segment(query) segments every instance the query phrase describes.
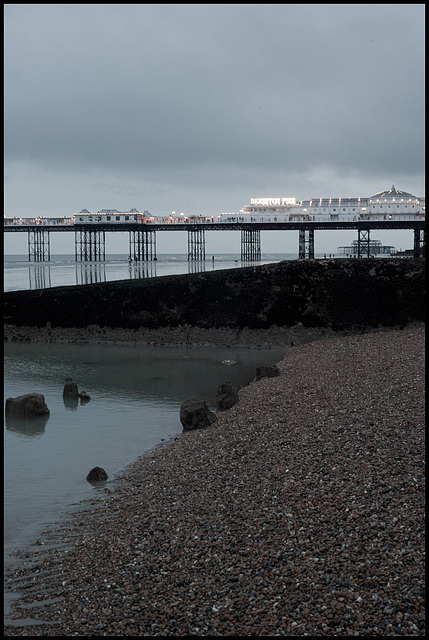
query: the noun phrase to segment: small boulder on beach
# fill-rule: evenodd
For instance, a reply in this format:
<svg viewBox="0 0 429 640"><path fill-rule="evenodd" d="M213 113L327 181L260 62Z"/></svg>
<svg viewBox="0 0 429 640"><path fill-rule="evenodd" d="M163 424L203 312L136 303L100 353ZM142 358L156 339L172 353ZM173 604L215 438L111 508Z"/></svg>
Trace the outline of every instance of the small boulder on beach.
<svg viewBox="0 0 429 640"><path fill-rule="evenodd" d="M209 426L217 420L216 416L208 407L205 401L202 401L194 399L188 399L182 405L180 411L180 420L184 430L192 430Z"/></svg>
<svg viewBox="0 0 429 640"><path fill-rule="evenodd" d="M261 366L257 367L256 372L256 376L255 380L257 381L265 377L276 377L280 375L280 371L276 364L272 366Z"/></svg>
<svg viewBox="0 0 429 640"><path fill-rule="evenodd" d="M227 380L224 384L220 385L217 391L217 410L224 411L229 409L233 406L239 401L239 397L237 389Z"/></svg>

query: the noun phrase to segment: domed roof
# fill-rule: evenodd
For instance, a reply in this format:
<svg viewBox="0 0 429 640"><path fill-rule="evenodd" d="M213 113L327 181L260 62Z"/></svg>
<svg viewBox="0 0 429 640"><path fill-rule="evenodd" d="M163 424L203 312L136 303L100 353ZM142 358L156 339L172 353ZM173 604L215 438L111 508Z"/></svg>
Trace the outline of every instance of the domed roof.
<svg viewBox="0 0 429 640"><path fill-rule="evenodd" d="M416 196L409 193L398 190L392 185L391 189L380 192L371 197L370 199L393 198L409 198L416 199Z"/></svg>

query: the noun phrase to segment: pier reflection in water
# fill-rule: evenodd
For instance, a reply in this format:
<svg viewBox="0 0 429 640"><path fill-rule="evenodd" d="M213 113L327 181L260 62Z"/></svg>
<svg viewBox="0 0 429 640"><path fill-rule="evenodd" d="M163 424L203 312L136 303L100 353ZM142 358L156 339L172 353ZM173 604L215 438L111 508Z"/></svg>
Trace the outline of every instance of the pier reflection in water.
<svg viewBox="0 0 429 640"><path fill-rule="evenodd" d="M157 276L157 261L146 261L144 262L133 262L129 264L129 272L130 278L148 278ZM188 261L188 273L200 273L206 271L206 262L202 260Z"/></svg>
<svg viewBox="0 0 429 640"><path fill-rule="evenodd" d="M4 292L32 289L42 289L59 286L72 286L120 280L147 278L207 272L253 266L284 260L297 259L295 254L274 254L266 256L263 262L241 262L239 254L217 254L205 260L188 261L186 254L169 254L159 256L157 260L149 261L129 261L127 256L116 254L103 261L95 262L86 262L76 261L74 256L70 254L52 256L49 263L28 264L28 256L23 255L11 256L5 256L4 267Z"/></svg>
<svg viewBox="0 0 429 640"><path fill-rule="evenodd" d="M95 263L80 263L76 264L76 285L90 284L107 281L106 272L106 266L105 262L99 262ZM157 276L157 261L134 261L128 263L128 274L130 279L150 278ZM200 273L206 271L206 265L205 261L188 261L188 273ZM50 283L45 285L50 287Z"/></svg>
<svg viewBox="0 0 429 640"><path fill-rule="evenodd" d="M45 264L31 264L29 268L29 277L30 289L40 289L47 288L51 287L51 275L50 266Z"/></svg>
<svg viewBox="0 0 429 640"><path fill-rule="evenodd" d="M205 261L201 260L197 260L195 261L189 261L188 266L188 272L191 273L199 273L204 272L206 268L206 264Z"/></svg>
<svg viewBox="0 0 429 640"><path fill-rule="evenodd" d="M89 284L107 281L105 263L80 263L76 265L76 284ZM157 276L157 261L144 261L142 262L136 261L128 263L128 274L130 279L150 278ZM206 271L206 265L205 261L188 261L188 273L200 273Z"/></svg>
<svg viewBox="0 0 429 640"><path fill-rule="evenodd" d="M106 270L104 262L99 262L95 263L78 263L76 266L76 285L87 284L91 284L99 282L106 282Z"/></svg>
<svg viewBox="0 0 429 640"><path fill-rule="evenodd" d="M135 262L129 264L129 274L130 278L134 279L143 278L156 277L156 261L146 261L144 262Z"/></svg>

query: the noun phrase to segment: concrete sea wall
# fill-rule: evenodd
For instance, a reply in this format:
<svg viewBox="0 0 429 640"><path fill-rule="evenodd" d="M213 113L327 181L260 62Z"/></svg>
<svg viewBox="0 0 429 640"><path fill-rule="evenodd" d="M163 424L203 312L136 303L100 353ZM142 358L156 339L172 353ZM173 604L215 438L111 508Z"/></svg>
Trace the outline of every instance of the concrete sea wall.
<svg viewBox="0 0 429 640"><path fill-rule="evenodd" d="M326 327L335 330L404 326L410 322L424 320L425 276L425 259L348 259L289 261L255 267L147 279L106 282L87 285L58 287L42 290L4 292L4 322L16 326L86 327L93 324L102 327L136 329L140 327L151 328L189 326L208 328L264 329L273 326L290 327L300 323L305 327Z"/></svg>

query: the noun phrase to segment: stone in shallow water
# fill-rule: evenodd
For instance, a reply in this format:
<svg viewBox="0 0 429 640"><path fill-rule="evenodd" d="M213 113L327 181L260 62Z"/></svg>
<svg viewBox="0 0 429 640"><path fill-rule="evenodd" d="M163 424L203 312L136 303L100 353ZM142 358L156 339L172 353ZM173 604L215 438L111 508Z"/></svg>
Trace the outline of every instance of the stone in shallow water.
<svg viewBox="0 0 429 640"><path fill-rule="evenodd" d="M45 402L45 398L43 394L31 393L12 398L6 398L5 412L6 416L12 418L28 418L46 415L50 413L50 411Z"/></svg>
<svg viewBox="0 0 429 640"><path fill-rule="evenodd" d="M81 391L80 393L79 391L79 398L81 399L81 403L89 402L91 398L89 394L85 391Z"/></svg>
<svg viewBox="0 0 429 640"><path fill-rule="evenodd" d="M106 481L108 479L108 475L105 470L99 467L93 467L95 468L91 469L86 478L86 480L90 483L94 483Z"/></svg>
<svg viewBox="0 0 429 640"><path fill-rule="evenodd" d="M68 399L77 398L79 397L78 387L76 383L71 382L67 382L64 387L63 392L63 397Z"/></svg>

